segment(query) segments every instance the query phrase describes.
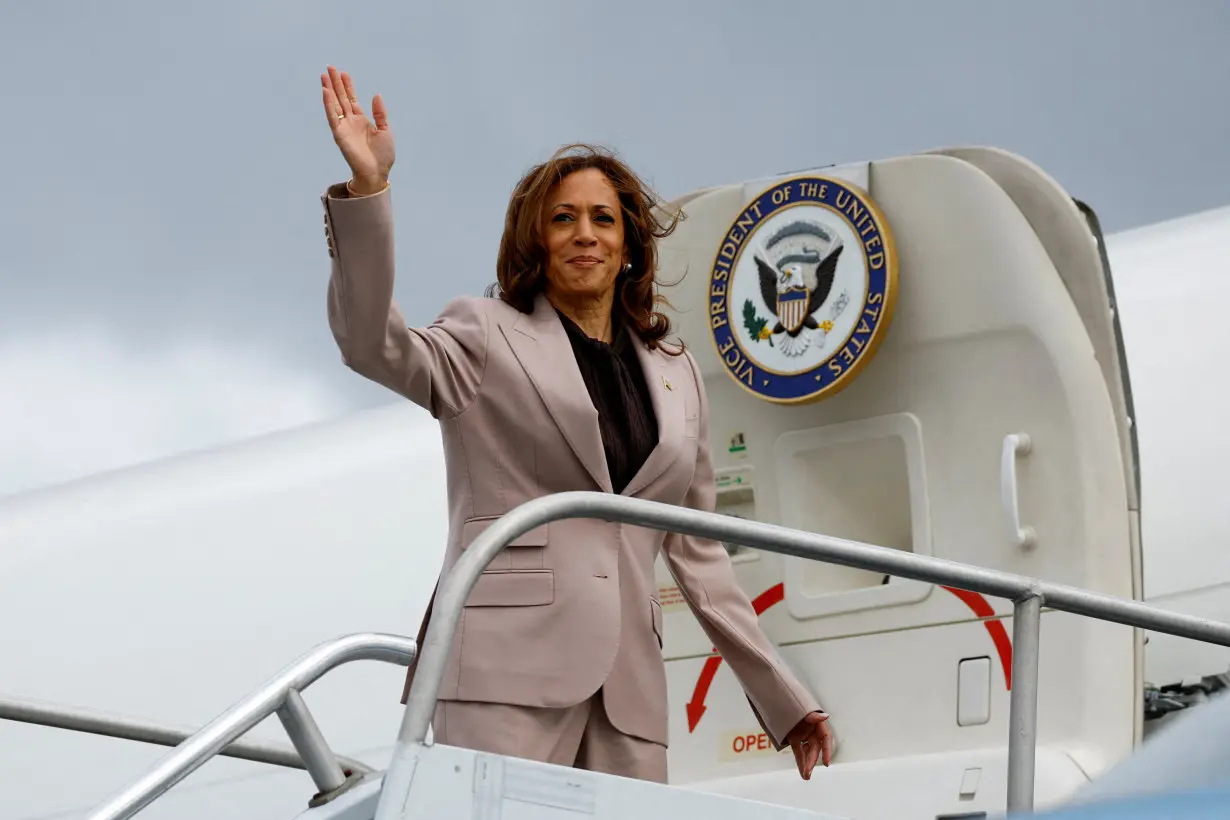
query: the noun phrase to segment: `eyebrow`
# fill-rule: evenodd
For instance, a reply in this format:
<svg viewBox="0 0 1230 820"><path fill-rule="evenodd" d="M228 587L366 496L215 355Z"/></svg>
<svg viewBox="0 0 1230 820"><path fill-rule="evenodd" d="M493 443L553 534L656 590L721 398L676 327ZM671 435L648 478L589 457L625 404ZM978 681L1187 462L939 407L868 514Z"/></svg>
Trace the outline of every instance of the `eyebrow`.
<svg viewBox="0 0 1230 820"><path fill-rule="evenodd" d="M576 210L576 206L571 203L565 202L563 203L558 203L553 206L553 210L564 208L572 210ZM614 209L612 206L600 203L592 207L601 210L613 211Z"/></svg>

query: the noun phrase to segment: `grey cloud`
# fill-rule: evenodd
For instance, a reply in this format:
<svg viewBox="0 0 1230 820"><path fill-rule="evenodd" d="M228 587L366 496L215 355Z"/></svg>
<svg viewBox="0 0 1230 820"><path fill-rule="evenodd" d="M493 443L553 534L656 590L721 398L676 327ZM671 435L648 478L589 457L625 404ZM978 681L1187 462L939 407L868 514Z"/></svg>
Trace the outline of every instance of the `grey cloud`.
<svg viewBox="0 0 1230 820"><path fill-rule="evenodd" d="M179 338L215 339L322 381L349 407L395 400L344 369L330 339L323 309L328 266L318 195L346 173L321 112L317 75L330 61L352 71L365 105L379 91L388 103L400 153L394 177L400 274L396 294L410 323L427 323L450 295L479 292L490 282L507 194L520 172L562 143L588 139L613 145L669 197L703 186L829 163L896 155L945 144L989 143L1024 153L1097 208L1109 232L1226 203L1230 184L1230 122L1221 85L1230 72L1230 6L1195 1L1165 6L1124 0L1015 3L865 3L629 2L610 4L219 2L195 6L128 1L105 4L9 3L0 12L0 68L22 81L6 89L11 112L0 162L10 193L0 205L0 340L19 341L34 333L99 319L129 345L157 347Z"/></svg>

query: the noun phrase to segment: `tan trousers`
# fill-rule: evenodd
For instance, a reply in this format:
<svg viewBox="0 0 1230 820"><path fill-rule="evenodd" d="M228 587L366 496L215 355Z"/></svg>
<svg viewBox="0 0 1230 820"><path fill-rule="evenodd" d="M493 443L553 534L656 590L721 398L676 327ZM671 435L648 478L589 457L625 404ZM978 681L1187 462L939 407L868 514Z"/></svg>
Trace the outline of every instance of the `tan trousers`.
<svg viewBox="0 0 1230 820"><path fill-rule="evenodd" d="M665 783L667 779L667 750L665 746L621 733L608 721L600 689L592 698L575 706L564 708L539 708L493 703L438 700L432 724L434 741L447 745L639 779Z"/></svg>

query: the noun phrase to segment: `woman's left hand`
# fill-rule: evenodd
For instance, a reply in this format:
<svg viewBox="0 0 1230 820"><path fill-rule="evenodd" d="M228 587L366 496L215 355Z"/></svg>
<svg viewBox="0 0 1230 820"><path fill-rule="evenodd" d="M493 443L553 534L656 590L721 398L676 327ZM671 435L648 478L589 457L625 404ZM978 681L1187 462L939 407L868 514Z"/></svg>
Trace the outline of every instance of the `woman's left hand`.
<svg viewBox="0 0 1230 820"><path fill-rule="evenodd" d="M824 766L829 766L832 757L833 741L832 732L827 723L830 716L822 712L812 712L804 717L788 734L786 740L794 752L801 777L806 780L810 779L813 768L822 757Z"/></svg>

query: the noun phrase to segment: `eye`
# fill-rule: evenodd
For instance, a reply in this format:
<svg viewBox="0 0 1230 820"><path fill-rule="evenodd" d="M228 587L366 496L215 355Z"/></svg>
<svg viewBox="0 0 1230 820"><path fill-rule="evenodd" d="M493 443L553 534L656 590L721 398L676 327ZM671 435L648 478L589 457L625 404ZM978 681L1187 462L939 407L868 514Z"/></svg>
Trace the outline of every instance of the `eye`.
<svg viewBox="0 0 1230 820"><path fill-rule="evenodd" d="M561 222L567 220L571 220L572 218L571 214L562 212L557 214L552 218L552 222Z"/></svg>
<svg viewBox="0 0 1230 820"><path fill-rule="evenodd" d="M615 220L613 216L604 212L599 214L594 218L598 221L613 224Z"/></svg>

